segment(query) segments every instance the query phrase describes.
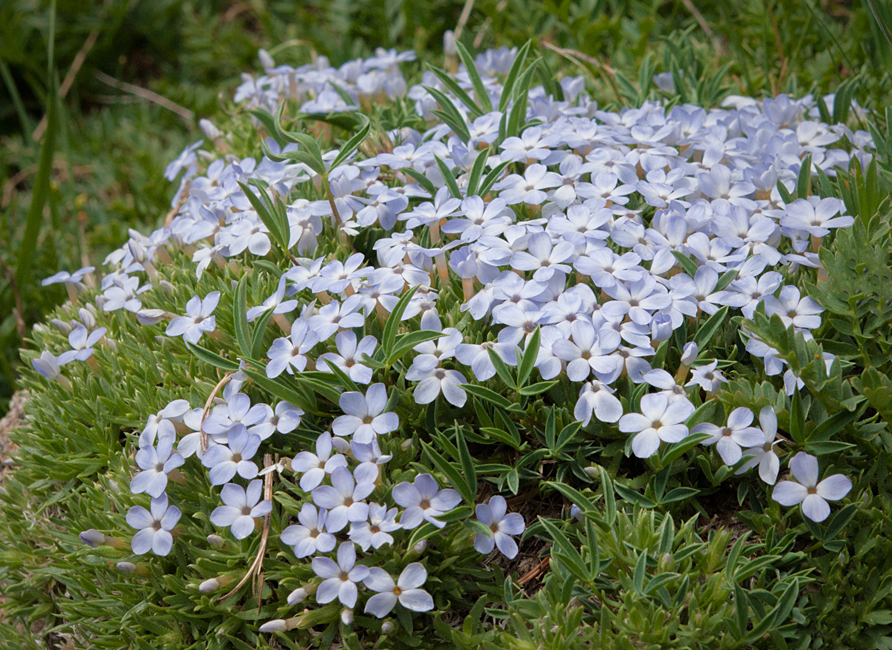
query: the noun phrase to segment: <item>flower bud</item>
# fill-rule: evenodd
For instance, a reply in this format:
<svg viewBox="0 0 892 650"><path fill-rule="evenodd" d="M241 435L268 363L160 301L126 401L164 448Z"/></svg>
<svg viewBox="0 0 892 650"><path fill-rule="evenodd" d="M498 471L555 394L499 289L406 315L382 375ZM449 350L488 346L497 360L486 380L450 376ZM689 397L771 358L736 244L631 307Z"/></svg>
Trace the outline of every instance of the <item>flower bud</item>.
<svg viewBox="0 0 892 650"><path fill-rule="evenodd" d="M408 451L412 447L413 443L413 439L410 438L405 440L400 444L400 449L404 452Z"/></svg>
<svg viewBox="0 0 892 650"><path fill-rule="evenodd" d="M652 342L658 344L669 339L673 332L671 318L668 314L658 314L653 317L651 325L651 334Z"/></svg>
<svg viewBox="0 0 892 650"><path fill-rule="evenodd" d="M275 68L275 62L271 55L264 49L260 49L258 52L258 58L261 64L265 68Z"/></svg>
<svg viewBox="0 0 892 650"><path fill-rule="evenodd" d="M345 608L341 613L340 617L343 624L348 625L352 624L354 616L352 609Z"/></svg>
<svg viewBox="0 0 892 650"><path fill-rule="evenodd" d="M215 578L211 578L201 583L198 587L198 591L201 593L209 593L217 590L221 587L219 581Z"/></svg>
<svg viewBox="0 0 892 650"><path fill-rule="evenodd" d="M413 552L419 554L423 553L427 546L427 540L420 540L413 548Z"/></svg>
<svg viewBox="0 0 892 650"><path fill-rule="evenodd" d="M599 469L594 466L590 466L583 469L584 473L591 477L595 477L599 475Z"/></svg>
<svg viewBox="0 0 892 650"><path fill-rule="evenodd" d="M116 567L120 572L132 574L136 572L136 565L129 562L124 561L116 563Z"/></svg>
<svg viewBox="0 0 892 650"><path fill-rule="evenodd" d="M696 342L689 342L684 346L681 361L682 365L687 366L691 366L696 359L699 353L699 349Z"/></svg>
<svg viewBox="0 0 892 650"><path fill-rule="evenodd" d="M96 323L95 316L93 312L85 308L80 308L78 311L78 315L80 319L82 324L88 329L92 330L96 327Z"/></svg>
<svg viewBox="0 0 892 650"><path fill-rule="evenodd" d="M350 454L351 450L350 443L343 438L337 436L333 436L331 440L332 445L339 453L346 454Z"/></svg>
<svg viewBox="0 0 892 650"><path fill-rule="evenodd" d="M265 633L278 632L282 632L287 630L287 622L283 619L277 619L268 622L260 626L259 631Z"/></svg>
<svg viewBox="0 0 892 650"><path fill-rule="evenodd" d="M167 293L173 295L175 292L175 287L171 283L166 280L162 280L160 283L161 288Z"/></svg>
<svg viewBox="0 0 892 650"><path fill-rule="evenodd" d="M571 506L570 513L571 517L581 522L583 521L583 514L580 508L574 504Z"/></svg>
<svg viewBox="0 0 892 650"><path fill-rule="evenodd" d="M220 536L215 534L211 534L207 536L207 541L213 546L218 549L222 549L225 545L225 540Z"/></svg>
<svg viewBox="0 0 892 650"><path fill-rule="evenodd" d="M152 325L156 324L165 318L166 318L167 314L164 310L158 309L141 309L136 314L139 323L143 325Z"/></svg>
<svg viewBox="0 0 892 650"><path fill-rule="evenodd" d="M294 605L298 604L302 602L306 599L308 595L306 590L304 587L300 587L291 592L287 598L288 605Z"/></svg>
<svg viewBox="0 0 892 650"><path fill-rule="evenodd" d="M674 559L672 555L667 552L662 555L659 561L659 572L670 572L674 570Z"/></svg>
<svg viewBox="0 0 892 650"><path fill-rule="evenodd" d="M453 30L447 30L443 36L443 49L445 55L453 56L457 54L457 49L455 43L455 38Z"/></svg>
<svg viewBox="0 0 892 650"><path fill-rule="evenodd" d="M79 536L82 542L89 546L94 548L105 543L105 535L97 530L93 529L89 529L80 533Z"/></svg>
<svg viewBox="0 0 892 650"><path fill-rule="evenodd" d="M59 319L54 318L50 320L50 324L52 325L64 335L66 335L70 333L72 329L71 325Z"/></svg>
<svg viewBox="0 0 892 650"><path fill-rule="evenodd" d="M382 634L389 634L394 631L395 625L390 621L385 621L382 625Z"/></svg>
<svg viewBox="0 0 892 650"><path fill-rule="evenodd" d="M219 128L218 128L209 120L203 117L199 122L199 126L204 135L210 140L217 140L223 135Z"/></svg>

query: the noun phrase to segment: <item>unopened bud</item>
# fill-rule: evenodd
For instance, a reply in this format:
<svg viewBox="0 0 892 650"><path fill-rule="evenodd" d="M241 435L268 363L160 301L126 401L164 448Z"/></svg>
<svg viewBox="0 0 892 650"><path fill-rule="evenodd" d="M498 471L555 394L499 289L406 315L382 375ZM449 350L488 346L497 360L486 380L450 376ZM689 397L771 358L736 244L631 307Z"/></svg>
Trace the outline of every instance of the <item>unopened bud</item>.
<svg viewBox="0 0 892 650"><path fill-rule="evenodd" d="M89 546L94 548L105 543L105 535L97 530L93 529L91 529L81 532L79 536L82 542Z"/></svg>
<svg viewBox="0 0 892 650"><path fill-rule="evenodd" d="M224 134L209 120L204 118L199 121L199 126L204 135L210 140L217 140Z"/></svg>
<svg viewBox="0 0 892 650"><path fill-rule="evenodd" d="M282 632L287 630L287 622L283 619L275 619L277 620L270 621L260 626L259 631L265 633Z"/></svg>
<svg viewBox="0 0 892 650"><path fill-rule="evenodd" d="M352 609L345 609L341 613L340 617L343 624L348 625L352 624L354 616Z"/></svg>
<svg viewBox="0 0 892 650"><path fill-rule="evenodd" d="M96 326L95 314L88 309L84 308L80 308L78 311L78 315L82 323L86 328L91 330L95 328Z"/></svg>
<svg viewBox="0 0 892 650"><path fill-rule="evenodd" d="M455 36L453 30L446 30L443 36L443 46L445 55L453 55L453 56L457 54L457 49L455 43Z"/></svg>
<svg viewBox="0 0 892 650"><path fill-rule="evenodd" d="M391 621L385 621L382 625L382 633L385 634L389 634L393 631L395 626L394 625Z"/></svg>
<svg viewBox="0 0 892 650"><path fill-rule="evenodd" d="M65 335L69 334L73 327L68 323L59 319L54 318L50 320L50 324L52 325L63 334Z"/></svg>
<svg viewBox="0 0 892 650"><path fill-rule="evenodd" d="M217 590L221 587L219 581L215 578L211 578L206 580L199 585L198 590L201 593L209 593Z"/></svg>
<svg viewBox="0 0 892 650"><path fill-rule="evenodd" d="M591 477L595 477L599 475L599 469L594 466L590 466L583 469L584 473Z"/></svg>
<svg viewBox="0 0 892 650"><path fill-rule="evenodd" d="M672 555L667 552L662 555L659 562L659 568L660 572L670 572L674 570L674 559Z"/></svg>
<svg viewBox="0 0 892 650"><path fill-rule="evenodd" d="M684 346L681 361L682 365L690 367L697 358L700 351L696 342L689 342Z"/></svg>
<svg viewBox="0 0 892 650"><path fill-rule="evenodd" d="M308 595L306 590L304 587L300 587L291 592L287 598L288 605L294 605L298 604L302 602L306 599Z"/></svg>
<svg viewBox="0 0 892 650"><path fill-rule="evenodd" d="M174 286L169 282L163 279L160 283L161 288L167 293L172 295L176 291Z"/></svg>
<svg viewBox="0 0 892 650"><path fill-rule="evenodd" d="M333 436L331 440L332 447L340 453L345 454L351 454L351 448L349 442L343 438L337 436Z"/></svg>
<svg viewBox="0 0 892 650"><path fill-rule="evenodd" d="M583 521L583 515L582 510L575 504L571 506L570 513L571 517L581 522Z"/></svg>
<svg viewBox="0 0 892 650"><path fill-rule="evenodd" d="M865 508L869 507L872 497L871 491L865 490L863 493L861 498L863 507Z"/></svg>
<svg viewBox="0 0 892 650"><path fill-rule="evenodd" d="M405 452L409 450L410 450L413 444L413 439L410 438L405 440L400 444L401 451Z"/></svg>
<svg viewBox="0 0 892 650"><path fill-rule="evenodd" d="M271 68L275 67L275 62L271 55L264 49L260 49L258 52L258 58L261 64L265 68Z"/></svg>
<svg viewBox="0 0 892 650"><path fill-rule="evenodd" d="M154 325L166 318L167 312L160 309L142 309L136 312L138 322L143 325Z"/></svg>
<svg viewBox="0 0 892 650"><path fill-rule="evenodd" d="M129 573L131 574L136 573L136 565L129 562L123 561L116 564L116 568L120 571L124 573Z"/></svg>
<svg viewBox="0 0 892 650"><path fill-rule="evenodd" d="M207 536L207 540L210 544L216 548L221 549L225 546L225 540L220 536L215 534L211 534Z"/></svg>
<svg viewBox="0 0 892 650"><path fill-rule="evenodd" d="M426 549L427 545L427 540L420 540L413 548L413 552L419 554L423 553Z"/></svg>

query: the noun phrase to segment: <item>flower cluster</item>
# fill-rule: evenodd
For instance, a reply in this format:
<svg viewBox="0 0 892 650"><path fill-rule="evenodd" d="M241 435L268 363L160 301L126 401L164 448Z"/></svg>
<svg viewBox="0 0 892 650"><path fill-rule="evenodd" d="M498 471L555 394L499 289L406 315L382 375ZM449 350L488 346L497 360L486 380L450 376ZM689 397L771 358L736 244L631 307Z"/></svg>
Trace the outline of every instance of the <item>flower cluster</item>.
<svg viewBox="0 0 892 650"><path fill-rule="evenodd" d="M375 150L319 152L317 165L310 145L265 138L263 157L217 157L193 144L166 171L172 181L185 168L173 221L146 237L133 232L127 245L110 255L96 304L68 329L71 351L33 361L40 373L55 378L62 363L88 359L106 331L96 327L95 314L125 309L149 327L169 319L165 333L198 348L203 333L229 343L232 333L219 331L214 309L232 299L217 290L194 296L176 314L156 306L158 267L174 248L190 252L198 279L219 267L269 258L278 272L271 295L246 309L244 326L275 324L282 334L263 350L264 360L230 349L242 362L203 408L178 399L150 417L140 437L131 491L151 496L151 512L135 505L128 514L135 553L168 554L180 510L167 504L166 484L195 455L224 502L209 519L244 540L273 510L273 473L298 475L299 516L279 537L300 558L308 558L317 579L294 592L291 605L314 593L317 603L340 602L348 619L366 591L364 611L381 618L398 604L414 612L434 609L423 561L406 564L397 576L374 564L380 549L406 543L421 525L441 529L475 510L479 532L466 545L514 558L526 524L501 495L477 504L437 481L438 468L414 471L411 480L387 463L413 439L400 429L406 401L430 409L466 407L473 386L494 385L530 358L543 393L559 383L572 388L575 420L628 434L631 454L644 459L696 433L740 474L758 466L759 478L773 486L780 470L776 413L767 407L757 415L741 406L720 423L690 422L698 406L722 391L727 364L693 335L704 322L763 311L808 337L821 325L821 307L793 284L801 270L820 269L820 240L853 221L838 198L791 197L804 160L829 177L854 158L866 165L873 145L868 133L812 120L812 98L735 99L724 109L651 103L618 112L599 110L576 78L561 79L562 98L534 86L521 103L503 81L518 52L505 50L479 55L474 76L464 67L449 83L429 72L409 89L398 65L414 55L389 51L333 69L324 59L303 67L279 66L263 52L264 76L240 85L234 101L275 114L282 100L297 101L303 114L348 111L370 101L407 94L429 130L399 129ZM828 500L845 497L852 484L838 474L818 483L817 460L801 452L789 462L795 480L776 484L773 498L818 522L828 516ZM339 412L321 417L285 400L253 401L248 386L286 386L294 377L333 389ZM770 376L782 374L787 395L802 389L802 381L770 345L744 330L747 351ZM266 441L276 434L289 437L310 417L313 445L276 464L261 462ZM507 118L519 105L522 126L509 133ZM666 348L677 347L678 367L666 368ZM84 269L62 281L79 284ZM269 219L278 210L283 233ZM826 354L828 373L838 361ZM278 620L265 629L285 629Z"/></svg>

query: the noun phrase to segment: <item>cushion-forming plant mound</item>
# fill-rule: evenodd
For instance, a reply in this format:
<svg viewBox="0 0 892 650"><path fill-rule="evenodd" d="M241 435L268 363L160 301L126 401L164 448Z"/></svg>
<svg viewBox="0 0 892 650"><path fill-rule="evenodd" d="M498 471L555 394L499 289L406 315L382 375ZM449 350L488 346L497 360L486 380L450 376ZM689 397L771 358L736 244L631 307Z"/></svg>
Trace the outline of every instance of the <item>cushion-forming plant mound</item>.
<svg viewBox="0 0 892 650"><path fill-rule="evenodd" d="M851 350L818 342L834 280L825 264L850 226L872 237L871 194L856 203L841 189L876 176L874 137L829 118L845 113L822 98L728 99L722 109L652 102L618 111L599 110L579 76L540 80L528 46L471 56L459 44L460 70L430 69L410 88L401 70L415 56L390 50L334 68L323 59L295 69L261 53L264 76L244 76L231 125L202 124L205 136L164 170L169 181L182 176L171 221L146 237L138 233L104 261L104 275L87 268L46 279L67 284L72 299L48 326L36 327L30 415L17 475L5 498L36 522L59 500L68 508L43 521L64 557L41 545L48 596L28 595L24 583L9 590L19 617L56 616L54 631L92 647L459 647L731 647L809 641L805 586L816 579L800 537L811 533L829 551L855 512L851 480L871 466L870 449L837 439L868 407L842 380Z"/></svg>

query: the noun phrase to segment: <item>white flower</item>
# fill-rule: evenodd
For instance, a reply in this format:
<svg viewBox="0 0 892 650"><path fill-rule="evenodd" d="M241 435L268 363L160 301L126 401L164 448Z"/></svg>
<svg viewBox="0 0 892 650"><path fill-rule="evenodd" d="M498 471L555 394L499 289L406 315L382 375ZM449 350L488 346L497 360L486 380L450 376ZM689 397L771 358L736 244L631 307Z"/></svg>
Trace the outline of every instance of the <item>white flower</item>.
<svg viewBox="0 0 892 650"><path fill-rule="evenodd" d="M260 437L254 434L249 434L243 424L236 424L229 432L229 439L227 445L216 445L209 448L202 458L202 463L210 469L209 476L212 485L221 485L228 482L238 473L242 478L251 479L257 476L258 469L255 463L249 460L257 451L261 442Z"/></svg>
<svg viewBox="0 0 892 650"><path fill-rule="evenodd" d="M365 336L357 345L356 334L351 330L347 330L338 333L335 339L338 353L322 353L318 359L324 363L317 362L317 370L324 372L331 372L328 363L336 366L355 382L363 384L367 384L371 381L373 373L372 369L362 364L363 355L373 356L377 341L373 336Z"/></svg>
<svg viewBox="0 0 892 650"><path fill-rule="evenodd" d="M266 368L267 377L272 378L278 377L284 370L293 375L295 370L302 372L308 363L306 355L319 341L316 333L310 330L307 321L302 318L296 321L292 326L290 338L277 338L273 343L268 352L269 362Z"/></svg>
<svg viewBox="0 0 892 650"><path fill-rule="evenodd" d="M391 412L383 413L387 403L387 396L384 384L379 383L369 386L365 396L358 392L344 392L339 399L339 404L345 415L337 417L332 424L332 430L335 435L343 437L352 435L355 442L362 444L369 444L379 435L385 434L396 430L399 426L399 419L396 413Z"/></svg>
<svg viewBox="0 0 892 650"><path fill-rule="evenodd" d="M741 447L753 447L762 443L764 439L764 433L757 428L750 426L754 418L752 411L744 407L739 407L730 413L726 427L722 427L709 423L702 423L693 428L693 433L705 432L713 436L700 443L705 446L714 444L725 465L734 466L742 457Z"/></svg>
<svg viewBox="0 0 892 650"><path fill-rule="evenodd" d="M423 474L416 476L413 483L403 482L393 487L392 494L395 503L407 509L403 512L400 522L404 529L414 529L424 520L440 528L445 527L445 523L435 518L456 507L461 500L460 496L455 490L449 489L440 490L436 481L431 474Z"/></svg>
<svg viewBox="0 0 892 650"><path fill-rule="evenodd" d="M766 406L760 411L759 418L761 426L761 430L764 435L764 443L745 449L742 455L753 455L752 459L743 464L735 474L741 474L758 465L760 478L769 485L775 485L780 465L779 459L774 449L774 445L778 444L781 440L775 440L777 432L777 419L773 407Z"/></svg>
<svg viewBox="0 0 892 650"><path fill-rule="evenodd" d="M319 553L328 553L336 547L336 538L329 532L324 532L328 514L325 509L317 509L311 504L305 502L302 506L298 518L300 525L291 525L284 529L280 536L282 542L293 547L295 555L299 558L307 557Z"/></svg>
<svg viewBox="0 0 892 650"><path fill-rule="evenodd" d="M461 384L467 383L465 378L459 371L443 369L438 367L423 371L413 366L406 374L406 380L420 382L415 388L413 395L417 404L427 404L433 402L441 392L447 401L455 406L460 407L465 404L467 396L464 390L460 388Z"/></svg>
<svg viewBox="0 0 892 650"><path fill-rule="evenodd" d="M507 503L503 497L497 495L490 498L489 504L477 504L476 509L477 520L485 526L489 527L492 532L492 537L487 536L479 533L475 535L474 546L477 551L484 554L489 554L496 546L507 558L512 559L517 555L518 550L517 543L509 536L522 534L525 528L524 520L520 514L516 513L507 514Z"/></svg>
<svg viewBox="0 0 892 650"><path fill-rule="evenodd" d="M60 376L60 365L57 358L48 351L43 351L38 358L32 359L31 363L34 369L45 378L53 380Z"/></svg>
<svg viewBox="0 0 892 650"><path fill-rule="evenodd" d="M328 520L327 527L328 531L334 533L343 529L349 522L366 520L368 516L369 506L363 500L374 491L374 483L361 480L364 476L357 476L358 480L354 481L354 476L346 467L338 467L331 474L331 486L322 485L313 490L312 495L313 501L319 506L328 509Z"/></svg>
<svg viewBox="0 0 892 650"><path fill-rule="evenodd" d="M684 386L688 387L698 385L709 393L715 393L722 383L729 381L722 376L721 371L717 370L717 360L709 364L698 366L692 369L692 379Z"/></svg>
<svg viewBox="0 0 892 650"><path fill-rule="evenodd" d="M151 446L141 447L135 455L135 461L142 471L135 475L130 484L130 491L135 494L146 492L152 497L159 497L165 490L168 480L168 473L184 464L184 458L178 453L172 455L172 449L175 437L170 435L162 435L158 441L157 449Z"/></svg>
<svg viewBox="0 0 892 650"><path fill-rule="evenodd" d="M588 426L593 413L599 422L613 423L618 421L623 414L621 402L612 394L616 391L600 381L585 382L580 392L574 412L576 420L583 422L583 426Z"/></svg>
<svg viewBox="0 0 892 650"><path fill-rule="evenodd" d="M93 355L93 346L101 340L106 335L106 328L99 328L88 333L87 329L83 326L77 326L69 332L68 339L73 350L63 352L58 358L58 364L63 365L73 360L85 361Z"/></svg>
<svg viewBox="0 0 892 650"><path fill-rule="evenodd" d="M349 539L358 545L366 552L370 547L377 549L386 544L393 544L393 538L389 533L402 528L400 524L396 523L395 518L398 512L397 508L388 509L382 505L374 503L369 503L369 520L350 523Z"/></svg>
<svg viewBox="0 0 892 650"><path fill-rule="evenodd" d="M151 549L156 555L163 556L168 554L172 547L172 536L169 531L173 529L181 516L180 510L174 506L168 507L168 499L166 493L151 500L150 511L140 506L134 506L130 508L126 516L126 521L131 527L141 529L134 535L131 545L133 552L138 555L146 554Z"/></svg>
<svg viewBox="0 0 892 650"><path fill-rule="evenodd" d="M260 501L263 483L260 479L251 481L246 489L234 483L228 483L221 489L221 498L225 505L217 507L211 514L210 519L212 523L218 526L231 526L231 532L235 538L241 540L250 535L255 528L254 519L268 514L272 510L271 502L267 500Z"/></svg>
<svg viewBox="0 0 892 650"><path fill-rule="evenodd" d="M432 597L424 590L419 588L425 583L427 576L426 569L419 563L411 563L403 570L395 583L390 575L385 571L377 567L370 569L363 582L366 587L378 593L367 601L364 612L372 614L379 618L386 616L395 606L398 602L407 609L420 612L433 610L434 605Z"/></svg>
<svg viewBox="0 0 892 650"><path fill-rule="evenodd" d="M775 486L772 495L772 499L785 506L793 506L801 503L803 515L816 522L824 521L829 515L830 511L828 500L834 501L844 498L852 488L851 480L842 474L835 474L818 483L819 471L817 458L804 452L799 452L790 462L790 468L794 481L782 481Z"/></svg>
<svg viewBox="0 0 892 650"><path fill-rule="evenodd" d="M317 438L315 455L309 451L302 451L292 460L291 467L294 472L304 473L300 481L300 488L305 492L309 492L320 485L326 474L331 474L337 467L347 467L346 458L340 454L332 455L332 437L329 432L325 432Z"/></svg>
<svg viewBox="0 0 892 650"><path fill-rule="evenodd" d="M316 598L318 603L325 604L337 599L345 606L351 609L355 606L358 594L356 583L360 582L368 576L369 572L368 566L355 566L356 556L354 544L350 542L344 542L339 546L337 554L337 563L328 558L317 557L312 560L312 568L316 575L324 579L317 589Z"/></svg>
<svg viewBox="0 0 892 650"><path fill-rule="evenodd" d="M196 345L203 333L214 331L215 327L215 318L212 314L218 304L220 296L220 291L213 291L206 295L204 299L195 296L188 301L186 307L187 315L175 318L170 323L164 333L168 336L183 336L184 340Z"/></svg>
<svg viewBox="0 0 892 650"><path fill-rule="evenodd" d="M690 402L678 400L670 404L668 396L664 393L644 395L641 399L640 406L642 413L630 413L622 416L619 421L619 430L626 433L637 433L632 443L632 450L636 457L647 458L657 452L661 441L672 443L678 442L688 435L688 428L682 423L693 414L693 408Z"/></svg>

